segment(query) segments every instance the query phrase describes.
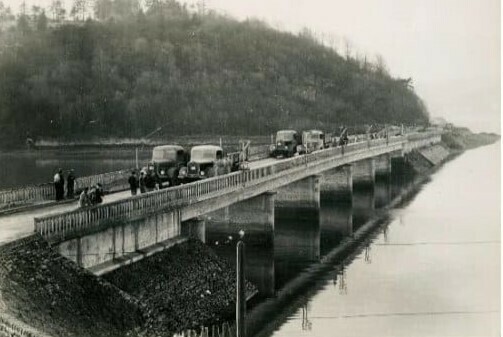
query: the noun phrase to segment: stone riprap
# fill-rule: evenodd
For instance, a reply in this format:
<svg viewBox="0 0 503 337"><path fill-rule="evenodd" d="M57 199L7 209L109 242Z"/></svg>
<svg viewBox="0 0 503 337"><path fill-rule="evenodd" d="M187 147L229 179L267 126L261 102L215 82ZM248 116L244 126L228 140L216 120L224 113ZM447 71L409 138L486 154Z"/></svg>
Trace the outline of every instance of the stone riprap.
<svg viewBox="0 0 503 337"><path fill-rule="evenodd" d="M145 328L149 335L156 336L169 336L168 332L174 333L190 328L197 328L201 326L209 326L228 320L233 321L235 298L235 269L217 256L212 250L202 243L192 238L186 242L135 263L114 271L103 276L110 282L139 300L146 305L146 324ZM255 287L247 282L247 293L251 294L255 291Z"/></svg>
<svg viewBox="0 0 503 337"><path fill-rule="evenodd" d="M2 303L2 311L20 321L33 327L42 333L53 336L129 336L135 328L141 326L143 319L138 301L107 282L80 268L54 251L40 236L34 235L0 247L0 296Z"/></svg>

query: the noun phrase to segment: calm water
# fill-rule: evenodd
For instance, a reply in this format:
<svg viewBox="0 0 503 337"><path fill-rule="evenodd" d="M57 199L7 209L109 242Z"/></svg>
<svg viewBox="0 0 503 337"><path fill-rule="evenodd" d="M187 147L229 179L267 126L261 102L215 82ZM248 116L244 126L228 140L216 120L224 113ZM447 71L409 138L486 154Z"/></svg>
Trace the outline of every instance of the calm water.
<svg viewBox="0 0 503 337"><path fill-rule="evenodd" d="M135 149L102 149L104 150L40 151L13 153L0 153L0 175L3 177L0 180L0 189L48 182L52 181L52 177L58 168L65 170L74 169L77 176L85 176L118 170L122 169L135 167ZM146 163L151 156L151 150L147 149L143 149L140 153L139 158L140 164Z"/></svg>
<svg viewBox="0 0 503 337"><path fill-rule="evenodd" d="M373 191L359 191L354 195L353 207L322 199L320 213L289 216L276 214L275 235L267 240L268 244L247 244L248 279L256 283L264 296L251 312L260 323L261 336L307 336L311 337L344 336L500 336L500 146L497 144L467 152L439 170L409 203L391 212L389 219L381 224L374 233L343 261L326 264L324 268L311 275L307 272L320 265L318 260L337 247L341 240L356 231L394 196L411 183L411 178L408 174L392 177L390 181L379 182ZM209 245L219 240L219 244L214 246L221 255L233 260L233 243L224 244L227 233L217 232L207 229ZM295 282L307 277L304 287L294 287ZM264 303L271 307L261 312Z"/></svg>

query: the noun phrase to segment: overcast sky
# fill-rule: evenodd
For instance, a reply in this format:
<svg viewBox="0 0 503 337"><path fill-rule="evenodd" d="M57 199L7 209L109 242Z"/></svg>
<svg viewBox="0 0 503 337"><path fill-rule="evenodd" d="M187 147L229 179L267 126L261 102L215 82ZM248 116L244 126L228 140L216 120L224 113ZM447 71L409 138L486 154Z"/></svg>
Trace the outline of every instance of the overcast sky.
<svg viewBox="0 0 503 337"><path fill-rule="evenodd" d="M345 40L350 40L353 51L372 59L378 54L383 56L392 75L405 78L412 77L414 86L427 105L432 116L441 116L457 124L471 127L475 131L500 131L500 33L500 0L284 0L206 0L206 7L223 12L240 20L255 17L283 30L296 31L306 27L327 38L337 41L342 54ZM47 5L50 0L26 0L28 5L38 4ZM17 9L22 0L4 0ZM184 0L189 3L199 0Z"/></svg>

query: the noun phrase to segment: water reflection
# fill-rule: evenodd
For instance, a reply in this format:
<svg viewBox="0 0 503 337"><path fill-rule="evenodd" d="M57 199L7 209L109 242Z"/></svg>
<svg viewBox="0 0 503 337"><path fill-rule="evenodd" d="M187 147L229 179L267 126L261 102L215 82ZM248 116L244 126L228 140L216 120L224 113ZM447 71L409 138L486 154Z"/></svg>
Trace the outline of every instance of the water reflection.
<svg viewBox="0 0 503 337"><path fill-rule="evenodd" d="M352 213L353 217L352 221L353 225L353 231L357 230L364 224L373 216L375 208L374 205L374 189L354 189L353 194L353 206Z"/></svg>
<svg viewBox="0 0 503 337"><path fill-rule="evenodd" d="M337 246L344 237L351 236L353 232L353 217L351 204L340 202L336 202L338 200L322 198L320 204L320 233L321 231L320 240L320 247L321 255L325 255L336 246Z"/></svg>
<svg viewBox="0 0 503 337"><path fill-rule="evenodd" d="M374 209L380 209L388 205L391 200L391 178L390 174L385 176L380 176L376 178L374 192Z"/></svg>
<svg viewBox="0 0 503 337"><path fill-rule="evenodd" d="M244 240L246 245L245 262L245 277L256 286L261 296L266 297L270 297L274 296L275 290L275 269L274 246L274 233L263 226L258 226L248 225L253 228L246 228L246 234ZM206 225L206 239L207 245L211 246L218 254L226 259L230 264L234 265L236 257L236 245L237 233L243 226L238 226L228 221L218 221L215 219L209 219Z"/></svg>
<svg viewBox="0 0 503 337"><path fill-rule="evenodd" d="M314 208L310 209L301 209L281 208L275 210L275 219L274 252L275 264L276 288L282 287L283 285L294 277L307 266L314 262L318 261L320 257L320 214L319 209Z"/></svg>

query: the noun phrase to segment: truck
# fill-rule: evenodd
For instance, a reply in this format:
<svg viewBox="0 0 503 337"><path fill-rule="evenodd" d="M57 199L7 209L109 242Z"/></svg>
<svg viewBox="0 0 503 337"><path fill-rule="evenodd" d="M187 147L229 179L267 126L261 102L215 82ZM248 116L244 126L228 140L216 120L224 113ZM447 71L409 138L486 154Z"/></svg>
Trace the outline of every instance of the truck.
<svg viewBox="0 0 503 337"><path fill-rule="evenodd" d="M238 160L239 162L239 157L232 156L232 157L226 155L222 147L214 145L201 145L192 147L190 157L190 161L186 164L188 165L180 170L178 178L184 182L190 182L229 173L235 170L239 167Z"/></svg>
<svg viewBox="0 0 503 337"><path fill-rule="evenodd" d="M325 133L319 130L309 130L302 133L302 144L298 146L297 151L300 154L305 154L324 149L329 147L328 144Z"/></svg>
<svg viewBox="0 0 503 337"><path fill-rule="evenodd" d="M151 162L149 166L149 171L153 172L156 180L160 188L179 185L179 172L181 168L186 166L189 158L188 153L182 146L176 145L163 145L154 147L153 149Z"/></svg>
<svg viewBox="0 0 503 337"><path fill-rule="evenodd" d="M287 157L292 157L297 153L297 149L300 144L301 146L301 138L297 131L293 130L281 130L276 133L275 144L271 145L269 150L270 156L276 158L280 156Z"/></svg>

